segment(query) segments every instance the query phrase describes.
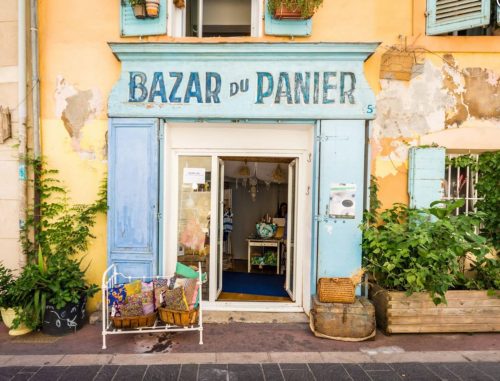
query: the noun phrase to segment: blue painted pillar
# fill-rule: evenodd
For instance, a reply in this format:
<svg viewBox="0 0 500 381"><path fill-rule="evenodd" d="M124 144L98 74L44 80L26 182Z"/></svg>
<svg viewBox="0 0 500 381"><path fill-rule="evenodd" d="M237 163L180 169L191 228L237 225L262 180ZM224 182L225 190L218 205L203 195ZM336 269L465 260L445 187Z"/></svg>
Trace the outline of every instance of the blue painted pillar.
<svg viewBox="0 0 500 381"><path fill-rule="evenodd" d="M316 293L316 283L319 278L326 277L349 276L361 267L361 234L360 225L362 221L363 203L366 193L365 168L366 133L364 120L324 120L318 125L316 132L315 192L316 196L313 232L313 256L312 293ZM352 184L356 186L355 199L355 218L343 218L331 216L329 212L331 189L333 185L338 183Z"/></svg>

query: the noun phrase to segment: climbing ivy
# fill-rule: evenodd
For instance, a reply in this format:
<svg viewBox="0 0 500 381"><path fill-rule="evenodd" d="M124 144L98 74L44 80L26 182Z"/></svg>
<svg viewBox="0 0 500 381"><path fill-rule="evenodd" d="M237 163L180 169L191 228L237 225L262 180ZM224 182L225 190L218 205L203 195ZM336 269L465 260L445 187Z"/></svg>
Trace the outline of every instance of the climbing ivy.
<svg viewBox="0 0 500 381"><path fill-rule="evenodd" d="M483 214L481 234L489 239L498 251L500 248L500 151L483 153L479 157L478 164L479 178L476 184L476 188L478 192L478 196L483 198L476 203L477 210Z"/></svg>
<svg viewBox="0 0 500 381"><path fill-rule="evenodd" d="M449 166L449 165L455 168L465 168L469 167L472 171L477 171L478 167L478 162L475 157L472 156L468 154L469 155L463 155L452 157L447 156L446 159L446 165Z"/></svg>

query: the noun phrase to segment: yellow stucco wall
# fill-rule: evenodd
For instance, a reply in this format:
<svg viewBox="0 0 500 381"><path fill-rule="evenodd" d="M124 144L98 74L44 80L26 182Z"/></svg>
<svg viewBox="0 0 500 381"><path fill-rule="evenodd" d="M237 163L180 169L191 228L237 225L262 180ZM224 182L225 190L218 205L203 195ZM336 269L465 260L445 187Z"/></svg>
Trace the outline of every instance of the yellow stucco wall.
<svg viewBox="0 0 500 381"><path fill-rule="evenodd" d="M49 165L59 170L61 178L67 185L75 202L92 202L96 197L99 184L106 172L105 135L107 130L106 107L107 98L120 73L120 64L112 54L106 42L127 41L139 41L138 38L119 38L119 1L86 0L81 1L52 0L39 2L41 86L41 120L43 153L47 158ZM381 57L390 45L400 45L404 40L411 48L418 48L420 62L426 62L425 75L438 77L442 71L444 53L452 53L458 68L479 67L500 75L500 37L425 37L425 0L398 0L396 6L394 0L325 0L324 5L313 18L313 35L308 38L295 38L294 41L355 42L381 41L380 49L365 63L365 71L369 83L379 97L377 108L390 100L389 90L408 98L408 104L412 107L411 83L402 83L399 88L390 90L382 84L379 78ZM374 129L380 132L372 141L372 171L379 179L381 200L385 206L395 202L407 202L406 163L402 141L409 139L385 131L386 120L377 118ZM93 107L76 136L71 137L64 125L63 116L68 97L84 91L92 100ZM105 218L101 215L95 229L97 239L92 242L87 257L91 264L88 278L98 284L106 263L106 231ZM442 130L447 126L439 111L434 119L413 134L410 120L408 127L413 140L429 130ZM286 37L265 37L259 38L202 39L207 42L232 41L292 41ZM140 41L201 41L196 38L181 38L162 37L143 37ZM489 121L496 127L500 127L498 118ZM442 85L438 84L432 91L437 94ZM93 301L90 308L96 307Z"/></svg>

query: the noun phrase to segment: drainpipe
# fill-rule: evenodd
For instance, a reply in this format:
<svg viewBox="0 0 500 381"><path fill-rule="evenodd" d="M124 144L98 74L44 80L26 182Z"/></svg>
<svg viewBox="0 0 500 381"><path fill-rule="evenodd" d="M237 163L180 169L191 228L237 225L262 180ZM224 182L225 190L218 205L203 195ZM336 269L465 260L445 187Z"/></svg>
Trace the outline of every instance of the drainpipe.
<svg viewBox="0 0 500 381"><path fill-rule="evenodd" d="M39 159L41 156L40 129L40 90L39 67L38 27L38 15L37 0L30 0L30 25L31 37L30 41L31 47L31 71L32 93L32 110L33 132L33 155L35 159ZM37 227L40 220L40 210L38 206L40 202L40 196L35 185L34 189L34 225L33 240L35 245L39 245L36 239L37 233ZM34 184L38 184L38 170L41 168L35 168L33 174Z"/></svg>
<svg viewBox="0 0 500 381"><path fill-rule="evenodd" d="M40 125L39 121L40 117L40 98L39 63L38 34L37 0L31 0L30 4L31 26L30 25L31 33L31 45L32 79L32 85L33 93L32 97L33 111L33 128L34 150L34 154L35 158L39 158L41 154L40 141Z"/></svg>
<svg viewBox="0 0 500 381"><path fill-rule="evenodd" d="M26 0L18 0L18 106L18 134L19 144L18 148L19 160L18 181L20 189L19 194L19 226L22 227L26 219L27 197L27 187L26 156L27 152L26 131L26 98L27 94L26 87L27 84L26 75L27 66L26 61ZM23 268L26 263L26 259L23 253L19 252L18 260L19 268Z"/></svg>

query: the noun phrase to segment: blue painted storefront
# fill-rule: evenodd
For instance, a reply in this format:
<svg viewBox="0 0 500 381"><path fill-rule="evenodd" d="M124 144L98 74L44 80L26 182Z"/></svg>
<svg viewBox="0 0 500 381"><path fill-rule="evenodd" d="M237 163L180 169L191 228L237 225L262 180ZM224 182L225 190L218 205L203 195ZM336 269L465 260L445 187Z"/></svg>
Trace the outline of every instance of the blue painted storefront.
<svg viewBox="0 0 500 381"><path fill-rule="evenodd" d="M150 275L159 271L158 261L162 260L161 213L160 186L168 187L169 174L160 169L159 157L163 147L163 120L195 122L200 121L214 121L260 123L315 123L314 172L312 182L313 206L311 248L311 294L315 293L317 278L327 276L348 276L361 266L361 234L359 227L367 195L369 122L375 115L375 97L366 80L363 69L364 62L374 51L378 44L297 43L187 44L110 43L113 52L122 63L122 73L109 98L108 114L110 118L109 165L108 261L115 263L128 274ZM328 211L332 185L337 183L355 184L355 218L335 218Z"/></svg>

